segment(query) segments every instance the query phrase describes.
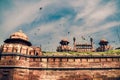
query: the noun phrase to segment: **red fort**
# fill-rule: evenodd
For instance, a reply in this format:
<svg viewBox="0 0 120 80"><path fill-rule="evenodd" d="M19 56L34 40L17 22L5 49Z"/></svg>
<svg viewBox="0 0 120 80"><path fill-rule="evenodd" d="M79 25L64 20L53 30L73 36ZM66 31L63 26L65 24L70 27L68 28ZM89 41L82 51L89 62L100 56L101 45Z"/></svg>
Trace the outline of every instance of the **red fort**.
<svg viewBox="0 0 120 80"><path fill-rule="evenodd" d="M76 55L78 56L72 55L68 56L66 55L56 56L58 55L48 56L43 55L41 48L42 47L32 46L32 44L24 32L20 31L12 34L11 34L9 38L5 40L3 45L1 45L0 50L0 80L120 80L120 55ZM100 47L95 50L93 46L93 41L91 38L89 44L76 44L75 39L74 37L73 41L74 47L72 48L68 45L69 43L69 41L65 39L61 40L60 43L61 45L57 47L57 51L62 53L62 52L66 51L67 52L71 51L76 52L92 52L97 51L99 52L108 50L112 49L111 46L108 46L108 41L106 40L105 39L100 41Z"/></svg>

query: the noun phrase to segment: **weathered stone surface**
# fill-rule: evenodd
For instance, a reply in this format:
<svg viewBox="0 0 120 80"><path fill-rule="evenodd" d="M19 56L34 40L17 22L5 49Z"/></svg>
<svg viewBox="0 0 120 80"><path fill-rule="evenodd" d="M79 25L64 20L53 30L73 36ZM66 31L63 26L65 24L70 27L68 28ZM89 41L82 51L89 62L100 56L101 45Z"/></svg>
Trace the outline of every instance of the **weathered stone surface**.
<svg viewBox="0 0 120 80"><path fill-rule="evenodd" d="M29 59L23 58L17 59L14 57L5 57L3 56L0 61L0 80L120 80L120 67L120 63L119 58L109 58L111 57L105 58L86 58L82 57L78 58L68 58L70 57L64 58L55 57L53 58L46 57L42 58L42 57L36 59L34 58ZM119 68L119 69L106 69L108 68ZM80 70L76 68L78 68L83 68ZM101 68L96 70L93 70L97 68ZM88 68L90 69L85 69ZM64 69L65 67L65 71Z"/></svg>

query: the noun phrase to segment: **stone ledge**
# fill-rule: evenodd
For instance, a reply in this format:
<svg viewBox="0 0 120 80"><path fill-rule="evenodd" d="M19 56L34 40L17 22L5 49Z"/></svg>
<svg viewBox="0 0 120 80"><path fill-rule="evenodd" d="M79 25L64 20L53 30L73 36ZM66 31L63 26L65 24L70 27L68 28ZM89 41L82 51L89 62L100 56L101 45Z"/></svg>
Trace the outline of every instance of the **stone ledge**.
<svg viewBox="0 0 120 80"><path fill-rule="evenodd" d="M12 69L16 68L23 69L36 70L114 70L112 69L116 70L114 69L119 70L120 70L120 67L110 68L112 67L106 68L68 68L70 67L66 68L45 68L35 67L31 67L17 66L0 66L0 69Z"/></svg>

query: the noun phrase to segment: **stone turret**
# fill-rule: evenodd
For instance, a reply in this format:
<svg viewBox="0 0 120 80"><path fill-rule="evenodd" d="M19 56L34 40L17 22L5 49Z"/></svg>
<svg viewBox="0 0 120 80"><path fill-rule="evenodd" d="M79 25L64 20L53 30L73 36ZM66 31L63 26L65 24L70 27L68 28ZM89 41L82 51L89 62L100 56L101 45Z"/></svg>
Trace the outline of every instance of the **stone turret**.
<svg viewBox="0 0 120 80"><path fill-rule="evenodd" d="M35 65L33 64L32 63L30 57L34 56L35 57L41 56L42 54L41 49L40 47L32 46L31 42L29 40L27 35L20 30L20 31L14 33L10 35L10 37L3 42L5 43L1 46L0 47L0 68L1 66L5 68L4 69L0 69L0 80L29 80L29 70L27 69L23 69L23 67L26 68L32 66L30 65ZM35 62L34 60L33 63Z"/></svg>
<svg viewBox="0 0 120 80"><path fill-rule="evenodd" d="M41 48L37 47L33 47L30 41L29 40L27 35L20 30L20 31L14 33L10 35L10 37L4 41L4 43L1 48L3 49L1 49L2 51L0 52L5 53L17 53L27 55L37 55L35 54L39 55L42 55L41 50Z"/></svg>

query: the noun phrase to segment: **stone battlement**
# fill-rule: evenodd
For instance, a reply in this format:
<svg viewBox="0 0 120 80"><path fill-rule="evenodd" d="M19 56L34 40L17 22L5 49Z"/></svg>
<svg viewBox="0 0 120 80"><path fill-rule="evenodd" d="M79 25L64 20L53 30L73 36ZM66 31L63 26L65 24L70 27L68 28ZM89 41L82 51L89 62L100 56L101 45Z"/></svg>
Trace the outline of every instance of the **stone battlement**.
<svg viewBox="0 0 120 80"><path fill-rule="evenodd" d="M62 68L120 68L120 56L30 56L19 54L0 54L2 55L0 59L0 65L13 65L20 66L33 67L48 68L52 68L50 67L55 68L57 67Z"/></svg>
<svg viewBox="0 0 120 80"><path fill-rule="evenodd" d="M3 53L5 54L0 54L0 76L1 74L0 80L21 80L21 79L26 80L34 80L32 79L39 80L47 80L45 79L52 80L86 80L84 79L89 80L95 79L106 80L110 80L108 79L117 80L120 76L120 56L32 56L20 54L10 53ZM108 74L112 74L113 75L108 75ZM73 78L69 77L72 76L73 76ZM49 75L54 74L51 76ZM57 75L58 74L60 75ZM58 77L55 77L56 76ZM19 76L19 79L18 78Z"/></svg>

